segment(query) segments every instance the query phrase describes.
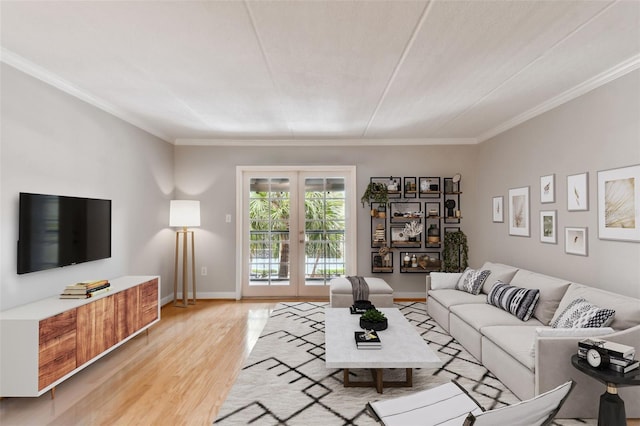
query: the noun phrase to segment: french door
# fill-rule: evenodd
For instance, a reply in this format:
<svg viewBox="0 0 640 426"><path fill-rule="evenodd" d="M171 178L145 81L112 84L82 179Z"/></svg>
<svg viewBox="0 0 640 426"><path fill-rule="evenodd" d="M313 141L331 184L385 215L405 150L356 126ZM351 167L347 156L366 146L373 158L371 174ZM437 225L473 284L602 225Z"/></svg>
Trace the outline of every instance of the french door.
<svg viewBox="0 0 640 426"><path fill-rule="evenodd" d="M351 167L308 167L302 168L252 167L239 167L238 177L241 184L239 210L241 216L239 253L237 257L240 261L238 287L241 296L252 297L268 297L329 296L329 281L335 276L355 274L355 218L354 205L355 169Z"/></svg>

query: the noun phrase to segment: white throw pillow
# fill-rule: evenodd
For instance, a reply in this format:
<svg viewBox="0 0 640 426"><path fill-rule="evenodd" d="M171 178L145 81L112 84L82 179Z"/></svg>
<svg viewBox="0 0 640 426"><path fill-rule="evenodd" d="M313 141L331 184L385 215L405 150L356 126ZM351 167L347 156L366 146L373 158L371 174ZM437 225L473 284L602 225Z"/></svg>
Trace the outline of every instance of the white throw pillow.
<svg viewBox="0 0 640 426"><path fill-rule="evenodd" d="M430 288L433 290L440 289L455 289L457 284L459 280L463 273L455 273L433 272L430 273L431 280L431 284Z"/></svg>

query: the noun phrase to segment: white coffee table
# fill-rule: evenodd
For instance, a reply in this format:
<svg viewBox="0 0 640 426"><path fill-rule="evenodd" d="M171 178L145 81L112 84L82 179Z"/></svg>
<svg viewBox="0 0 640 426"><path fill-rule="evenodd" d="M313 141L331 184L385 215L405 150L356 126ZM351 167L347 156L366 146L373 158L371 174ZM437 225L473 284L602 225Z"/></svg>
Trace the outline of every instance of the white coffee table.
<svg viewBox="0 0 640 426"><path fill-rule="evenodd" d="M439 368L444 364L397 308L380 308L388 320L388 329L379 332L382 345L382 349L368 350L357 349L354 338L354 331L361 331L359 324L360 315L354 315L350 314L349 308L325 308L325 359L327 368L344 369L344 387L363 386L375 386L378 392L382 393L384 387L412 386L412 368ZM382 372L384 368L406 368L406 381L383 381ZM349 370L354 368L371 369L373 381L369 382L353 382L349 380Z"/></svg>

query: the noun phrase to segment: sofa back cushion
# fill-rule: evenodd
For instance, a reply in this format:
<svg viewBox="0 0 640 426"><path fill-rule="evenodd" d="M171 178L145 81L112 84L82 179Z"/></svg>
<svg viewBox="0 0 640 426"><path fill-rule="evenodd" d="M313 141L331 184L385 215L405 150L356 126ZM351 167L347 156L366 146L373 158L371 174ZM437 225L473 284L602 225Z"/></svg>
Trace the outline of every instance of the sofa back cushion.
<svg viewBox="0 0 640 426"><path fill-rule="evenodd" d="M568 281L521 269L519 269L509 284L514 286L540 290L539 297L533 316L545 325L549 324L557 310L561 300L565 294L570 284Z"/></svg>
<svg viewBox="0 0 640 426"><path fill-rule="evenodd" d="M501 281L502 283L509 284L516 273L518 269L514 267L498 263L489 262L485 262L483 266L479 270L487 270L492 271L486 279L483 285L482 293L489 294L493 286L497 281Z"/></svg>
<svg viewBox="0 0 640 426"><path fill-rule="evenodd" d="M615 310L615 315L612 322L608 325L615 330L623 330L640 324L640 299L638 299L583 285L572 282L561 301L553 318L554 321L574 300L582 298L593 304L603 308Z"/></svg>

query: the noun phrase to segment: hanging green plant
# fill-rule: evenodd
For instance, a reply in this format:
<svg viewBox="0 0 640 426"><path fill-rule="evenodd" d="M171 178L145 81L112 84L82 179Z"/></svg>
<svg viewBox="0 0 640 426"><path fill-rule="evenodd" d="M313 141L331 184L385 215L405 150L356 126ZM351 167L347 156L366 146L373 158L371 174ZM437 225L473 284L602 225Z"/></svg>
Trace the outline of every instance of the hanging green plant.
<svg viewBox="0 0 640 426"><path fill-rule="evenodd" d="M445 233L443 253L443 264L444 272L460 272L467 268L468 264L468 247L466 235L461 231L457 231L453 232L449 232Z"/></svg>
<svg viewBox="0 0 640 426"><path fill-rule="evenodd" d="M388 190L386 185L382 183L370 182L361 198L361 202L364 208L365 203L370 205L372 202L383 204L386 206L388 202Z"/></svg>

